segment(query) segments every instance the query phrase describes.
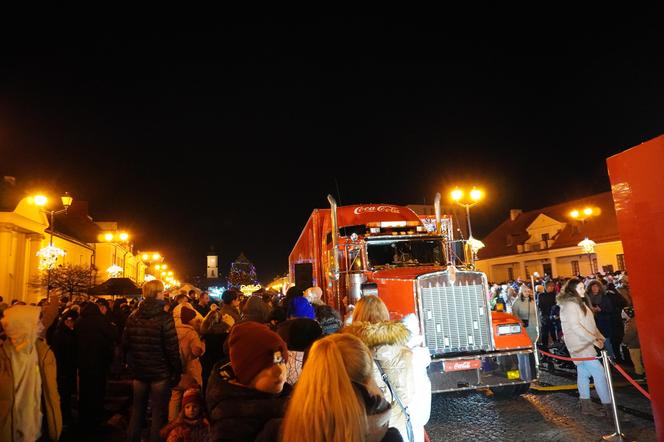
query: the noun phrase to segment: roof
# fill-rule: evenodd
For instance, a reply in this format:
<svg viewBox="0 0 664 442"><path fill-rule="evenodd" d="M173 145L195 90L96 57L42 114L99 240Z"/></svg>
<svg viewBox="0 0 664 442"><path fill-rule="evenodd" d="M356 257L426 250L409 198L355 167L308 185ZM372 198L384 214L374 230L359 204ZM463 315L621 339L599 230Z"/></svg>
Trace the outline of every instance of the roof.
<svg viewBox="0 0 664 442"><path fill-rule="evenodd" d="M54 223L54 234L61 233L85 243L94 243L99 242L98 235L101 234L101 229L92 219L88 213L88 202L74 200L72 204L66 212L55 216Z"/></svg>
<svg viewBox="0 0 664 442"><path fill-rule="evenodd" d="M556 249L575 246L586 237L590 238L597 243L620 240L614 204L611 192L606 192L522 213L514 220L507 219L482 240L486 246L478 252L478 260L518 254L517 245L522 244L530 238L527 229L539 215L543 214L566 225L553 239L554 243L548 249ZM584 223L571 219L568 213L575 208L582 208L588 206L597 207L601 213L588 219ZM511 242L506 239L512 238Z"/></svg>

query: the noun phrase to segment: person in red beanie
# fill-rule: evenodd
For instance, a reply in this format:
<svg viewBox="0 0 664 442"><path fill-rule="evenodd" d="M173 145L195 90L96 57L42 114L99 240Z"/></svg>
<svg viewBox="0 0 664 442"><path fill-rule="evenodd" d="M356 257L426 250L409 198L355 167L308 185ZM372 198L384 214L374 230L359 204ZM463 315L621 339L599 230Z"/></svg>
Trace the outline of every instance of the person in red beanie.
<svg viewBox="0 0 664 442"><path fill-rule="evenodd" d="M182 409L179 415L162 429L160 433L161 437L168 442L210 442L210 426L206 416L204 403L199 388L190 388L184 392L181 405Z"/></svg>
<svg viewBox="0 0 664 442"><path fill-rule="evenodd" d="M288 353L286 344L281 337L265 325L250 321L238 324L232 328L228 341L230 363L216 365L209 379L206 394L206 399L211 421L211 439L217 441L241 441L256 440L261 437L260 433L269 421L283 417L292 388L286 381Z"/></svg>

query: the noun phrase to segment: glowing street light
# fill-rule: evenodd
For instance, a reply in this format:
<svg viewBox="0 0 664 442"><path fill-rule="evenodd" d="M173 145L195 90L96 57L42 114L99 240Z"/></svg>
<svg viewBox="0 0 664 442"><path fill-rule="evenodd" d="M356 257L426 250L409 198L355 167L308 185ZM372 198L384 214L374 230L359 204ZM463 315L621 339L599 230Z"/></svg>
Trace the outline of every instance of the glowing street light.
<svg viewBox="0 0 664 442"><path fill-rule="evenodd" d="M591 273L595 274L595 271L592 260L591 255L594 251L594 247L596 246L596 243L588 238L589 237L585 237L584 240L580 241L578 244L588 256L591 272Z"/></svg>
<svg viewBox="0 0 664 442"><path fill-rule="evenodd" d="M481 200L484 198L484 191L474 186L469 193L469 201L464 201L463 199L465 194L464 190L457 187L450 192L451 199L457 204L465 208L466 209L468 228L468 232L469 238L473 238L470 217L470 208L474 206Z"/></svg>
<svg viewBox="0 0 664 442"><path fill-rule="evenodd" d="M50 281L51 271L57 261L58 257L66 255L63 250L53 246L54 216L61 213L66 213L73 202L73 198L66 192L61 198L63 209L59 210L48 210L44 208L48 202L48 197L42 194L35 195L32 199L42 212L50 214L50 237L48 246L39 250L36 255L40 258L40 269L47 269L47 296L50 292Z"/></svg>

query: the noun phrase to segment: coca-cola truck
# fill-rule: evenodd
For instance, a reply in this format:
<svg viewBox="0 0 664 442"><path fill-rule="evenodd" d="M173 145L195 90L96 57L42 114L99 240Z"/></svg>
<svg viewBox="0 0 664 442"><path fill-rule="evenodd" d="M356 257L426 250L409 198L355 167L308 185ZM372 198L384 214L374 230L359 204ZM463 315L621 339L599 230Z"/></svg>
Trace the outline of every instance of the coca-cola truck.
<svg viewBox="0 0 664 442"><path fill-rule="evenodd" d="M427 225L419 216L407 207L385 204L363 204L338 207L329 195L330 208L313 210L289 257L289 281L303 288L317 286L322 288L324 301L343 313L361 297L369 294L376 295L384 301L393 320L412 313L417 315L421 332L432 357L429 373L434 393L490 387L498 395L517 395L525 392L538 374L536 351L521 322L510 314L491 310L486 274L473 270L472 261L460 264L454 255L451 222L440 215L440 196L436 195L436 223Z"/></svg>

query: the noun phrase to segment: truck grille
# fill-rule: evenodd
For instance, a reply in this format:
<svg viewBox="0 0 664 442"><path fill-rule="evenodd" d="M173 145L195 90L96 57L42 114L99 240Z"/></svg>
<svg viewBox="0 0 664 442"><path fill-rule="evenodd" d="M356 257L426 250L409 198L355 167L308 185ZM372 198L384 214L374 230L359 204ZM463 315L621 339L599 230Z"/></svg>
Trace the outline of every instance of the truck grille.
<svg viewBox="0 0 664 442"><path fill-rule="evenodd" d="M457 271L454 283L450 283L447 271L421 275L418 279L421 318L427 346L432 354L440 354L492 350L490 313L487 308L485 275L479 272L463 271Z"/></svg>

